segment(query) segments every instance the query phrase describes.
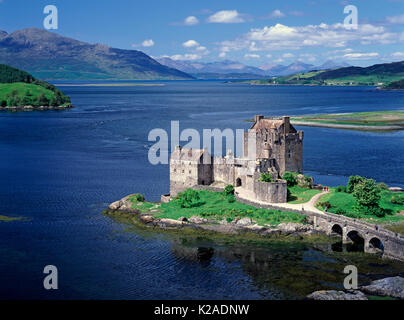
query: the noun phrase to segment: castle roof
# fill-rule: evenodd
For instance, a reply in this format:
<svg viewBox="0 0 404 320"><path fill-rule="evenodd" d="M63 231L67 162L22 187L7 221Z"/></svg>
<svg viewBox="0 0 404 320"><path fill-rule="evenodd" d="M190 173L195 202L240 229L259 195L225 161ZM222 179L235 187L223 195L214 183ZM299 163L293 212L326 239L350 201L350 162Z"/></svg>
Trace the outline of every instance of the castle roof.
<svg viewBox="0 0 404 320"><path fill-rule="evenodd" d="M283 120L274 119L266 118L263 119L258 120L260 121L255 122L251 128L252 129L276 129L280 128L283 123Z"/></svg>
<svg viewBox="0 0 404 320"><path fill-rule="evenodd" d="M175 151L172 153L171 158L173 160L195 161L199 161L199 160L206 152L208 156L210 156L207 150L205 149L193 149L183 148L177 147Z"/></svg>
<svg viewBox="0 0 404 320"><path fill-rule="evenodd" d="M257 130L261 129L274 130L282 131L280 130L286 130L286 133L295 133L297 132L295 128L290 124L290 118L287 116L285 116L279 119L280 118L264 118L264 116L259 115L255 116L255 121L251 128Z"/></svg>

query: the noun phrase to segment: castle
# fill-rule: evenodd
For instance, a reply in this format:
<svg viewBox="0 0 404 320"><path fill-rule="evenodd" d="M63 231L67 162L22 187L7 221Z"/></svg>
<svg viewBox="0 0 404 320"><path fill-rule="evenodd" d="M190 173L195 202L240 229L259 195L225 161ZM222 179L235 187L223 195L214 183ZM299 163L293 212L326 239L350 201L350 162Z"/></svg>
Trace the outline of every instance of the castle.
<svg viewBox="0 0 404 320"><path fill-rule="evenodd" d="M289 117L285 116L279 119L265 118L261 115L256 115L252 127L244 135L243 156L237 158L229 151L225 157L212 157L206 149L186 149L178 146L171 156L170 161L170 196L175 197L178 193L190 188L198 186L208 186L214 184L226 185L231 184L254 200L276 203L282 203L287 202L287 182L281 178L286 171L302 173L303 151L303 131L298 131L291 125ZM272 174L272 182L260 182L262 172ZM254 149L253 155L249 153Z"/></svg>

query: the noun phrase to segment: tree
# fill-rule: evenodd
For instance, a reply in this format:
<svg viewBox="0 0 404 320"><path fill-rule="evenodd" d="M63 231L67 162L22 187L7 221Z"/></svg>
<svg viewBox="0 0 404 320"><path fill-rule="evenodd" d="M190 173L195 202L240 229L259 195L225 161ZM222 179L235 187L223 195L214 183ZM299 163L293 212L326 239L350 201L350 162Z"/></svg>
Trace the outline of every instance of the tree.
<svg viewBox="0 0 404 320"><path fill-rule="evenodd" d="M297 183L297 174L295 173L286 171L283 176L283 179L286 180L288 188L296 185Z"/></svg>
<svg viewBox="0 0 404 320"><path fill-rule="evenodd" d="M224 194L227 195L234 195L234 192L235 190L233 185L230 184L226 186L224 190Z"/></svg>
<svg viewBox="0 0 404 320"><path fill-rule="evenodd" d="M41 106L47 106L49 105L49 101L47 97L46 97L44 93L41 93L38 97L37 102L38 100L38 105Z"/></svg>
<svg viewBox="0 0 404 320"><path fill-rule="evenodd" d="M187 190L181 193L177 196L177 199L179 203L182 208L191 208L196 207L201 205L200 197L198 192L192 189L187 189Z"/></svg>
<svg viewBox="0 0 404 320"><path fill-rule="evenodd" d="M359 183L367 179L358 175L355 176L350 176L347 185L346 192L351 193L354 191L354 187Z"/></svg>
<svg viewBox="0 0 404 320"><path fill-rule="evenodd" d="M381 217L385 215L384 210L379 206L379 202L381 198L381 191L378 187L376 183L373 179L364 179L354 185L353 195L356 200L356 204L354 208L358 213L362 213L368 215L375 215Z"/></svg>

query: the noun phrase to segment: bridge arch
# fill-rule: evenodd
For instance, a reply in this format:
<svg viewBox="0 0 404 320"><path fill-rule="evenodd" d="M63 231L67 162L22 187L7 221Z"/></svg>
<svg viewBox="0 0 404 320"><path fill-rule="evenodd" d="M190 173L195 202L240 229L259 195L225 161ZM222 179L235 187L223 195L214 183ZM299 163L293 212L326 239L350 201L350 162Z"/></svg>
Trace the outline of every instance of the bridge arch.
<svg viewBox="0 0 404 320"><path fill-rule="evenodd" d="M337 224L333 224L331 227L331 234L337 234L342 236L343 234L343 227L342 229L341 225Z"/></svg>
<svg viewBox="0 0 404 320"><path fill-rule="evenodd" d="M360 234L357 230L352 230L347 233L347 239L351 242L351 246L348 248L348 251L364 251L365 247L365 237Z"/></svg>
<svg viewBox="0 0 404 320"><path fill-rule="evenodd" d="M379 251L384 252L384 247L383 243L380 239L376 237L372 237L369 241L368 244L368 248L373 251Z"/></svg>

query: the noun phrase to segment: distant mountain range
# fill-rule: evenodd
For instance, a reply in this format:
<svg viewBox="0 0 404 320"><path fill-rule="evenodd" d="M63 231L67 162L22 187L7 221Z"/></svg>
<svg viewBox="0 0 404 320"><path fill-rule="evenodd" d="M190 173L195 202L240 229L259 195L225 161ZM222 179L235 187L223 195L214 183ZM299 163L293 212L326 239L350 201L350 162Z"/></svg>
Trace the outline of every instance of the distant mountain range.
<svg viewBox="0 0 404 320"><path fill-rule="evenodd" d="M247 78L256 77L261 78L271 76L277 76L288 75L300 72L307 72L311 70L318 70L333 69L350 66L345 63L338 63L330 60L319 66L312 65L297 61L288 65L272 64L267 64L257 67L249 66L239 62L230 60L226 60L222 61L205 63L181 60L174 60L168 57L156 58L158 62L169 67L174 68L193 75L198 78L205 78L209 77L214 78L223 78L227 75L240 78Z"/></svg>
<svg viewBox="0 0 404 320"><path fill-rule="evenodd" d="M404 78L404 61L390 63L378 64L367 67L353 67L353 66L334 69L320 70L312 70L308 72L299 72L292 75L285 76L281 76L269 79L249 81L250 83L260 85L266 84L271 85L287 84L292 85L340 85L344 86L349 85L382 86L387 88L398 89L403 85L402 79Z"/></svg>
<svg viewBox="0 0 404 320"><path fill-rule="evenodd" d="M28 72L41 79L87 80L94 79L134 80L159 79L193 79L193 77L181 71L162 65L141 51L118 49L99 44L91 44L65 37L42 29L30 28L17 31L10 34L4 31L0 31L0 62Z"/></svg>

